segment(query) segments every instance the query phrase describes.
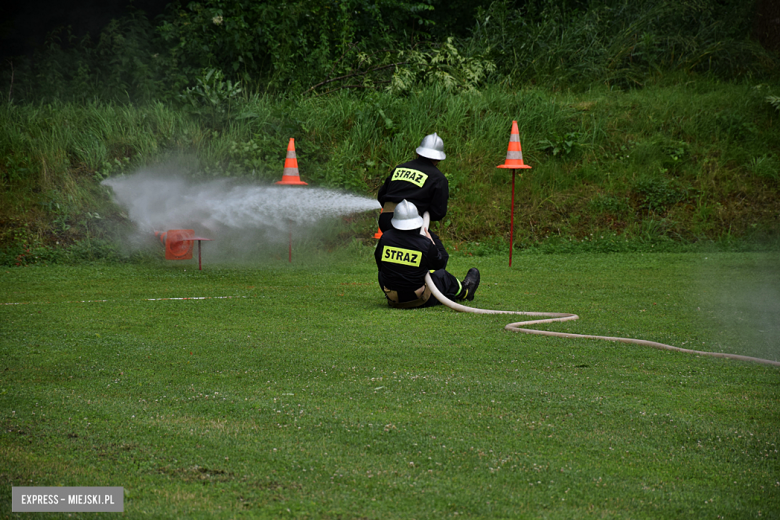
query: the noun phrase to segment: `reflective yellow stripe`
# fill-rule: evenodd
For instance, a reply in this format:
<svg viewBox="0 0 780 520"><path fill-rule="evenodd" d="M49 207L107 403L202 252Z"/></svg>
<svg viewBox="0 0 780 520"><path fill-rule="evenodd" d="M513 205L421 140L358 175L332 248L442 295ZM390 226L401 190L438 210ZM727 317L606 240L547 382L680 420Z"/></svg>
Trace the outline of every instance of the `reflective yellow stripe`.
<svg viewBox="0 0 780 520"><path fill-rule="evenodd" d="M428 175L420 171L406 168L397 168L394 172L391 179L392 181L401 180L412 183L421 188L425 183L428 177Z"/></svg>
<svg viewBox="0 0 780 520"><path fill-rule="evenodd" d="M384 246L382 257L382 261L387 262L419 267L421 262L422 253L418 251L410 250L388 246Z"/></svg>

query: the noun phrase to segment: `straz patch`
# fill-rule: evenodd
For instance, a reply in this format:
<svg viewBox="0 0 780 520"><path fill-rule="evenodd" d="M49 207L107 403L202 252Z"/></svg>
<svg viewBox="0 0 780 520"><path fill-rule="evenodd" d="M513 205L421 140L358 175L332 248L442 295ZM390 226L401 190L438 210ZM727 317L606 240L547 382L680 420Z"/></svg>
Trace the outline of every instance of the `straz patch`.
<svg viewBox="0 0 780 520"><path fill-rule="evenodd" d="M421 262L422 254L421 252L388 246L384 246L382 257L382 261L417 267L419 267Z"/></svg>
<svg viewBox="0 0 780 520"><path fill-rule="evenodd" d="M400 180L410 182L419 187L423 187L428 177L428 175L420 171L412 169L402 168L397 168L393 173L391 180L393 181Z"/></svg>

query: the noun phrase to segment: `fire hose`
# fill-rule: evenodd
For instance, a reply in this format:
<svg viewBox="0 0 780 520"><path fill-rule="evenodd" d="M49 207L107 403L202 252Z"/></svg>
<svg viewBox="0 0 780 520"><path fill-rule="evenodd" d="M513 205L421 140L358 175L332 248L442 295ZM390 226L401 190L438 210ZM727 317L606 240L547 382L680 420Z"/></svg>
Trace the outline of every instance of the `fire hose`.
<svg viewBox="0 0 780 520"><path fill-rule="evenodd" d="M433 282L430 273L426 273L425 280L433 296L444 305L456 311L480 314L512 314L548 318L510 323L505 326L506 330L528 334L542 335L566 338L572 338L595 339L646 346L658 349L707 356L752 362L780 367L780 362L765 359L733 354L692 350L656 342L638 339L618 337L566 333L531 329L525 327L540 324L578 320L579 315L567 313L514 311L490 310L468 307L452 301L442 294ZM429 223L429 216L427 211L424 216L424 226L420 233L424 235Z"/></svg>

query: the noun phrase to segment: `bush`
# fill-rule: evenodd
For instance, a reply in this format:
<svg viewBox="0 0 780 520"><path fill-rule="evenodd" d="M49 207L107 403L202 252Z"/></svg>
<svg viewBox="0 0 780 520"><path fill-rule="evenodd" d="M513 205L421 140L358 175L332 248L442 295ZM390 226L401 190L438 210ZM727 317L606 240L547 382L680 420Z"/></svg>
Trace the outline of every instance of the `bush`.
<svg viewBox="0 0 780 520"><path fill-rule="evenodd" d="M10 67L3 69L2 84L14 103L66 101L86 101L98 99L105 101L134 102L146 102L168 97L172 68L156 29L141 11L133 11L130 15L110 22L101 32L99 38L94 43L88 35L78 40L68 28L62 27L50 34L44 49L36 51L31 59L19 58L12 60Z"/></svg>
<svg viewBox="0 0 780 520"><path fill-rule="evenodd" d="M658 177L642 177L633 184L633 190L640 201L640 206L650 212L654 213L663 214L673 205L686 199L688 192L673 179Z"/></svg>
<svg viewBox="0 0 780 520"><path fill-rule="evenodd" d="M579 2L565 3L548 0L529 1L523 8L516 8L510 0L498 0L486 9L479 9L471 45L472 52L484 53L499 66L499 71L511 82L536 82L558 86L605 83L623 88L641 86L650 78L671 70L710 72L722 78L769 76L778 73L778 57L744 36L750 33L755 3L738 0L710 1L651 0L642 2L626 1L591 2L585 10Z"/></svg>
<svg viewBox="0 0 780 520"><path fill-rule="evenodd" d="M393 54L407 29L426 26L424 13L433 8L426 3L402 0L385 0L371 4L356 0L342 0L335 2L320 0L289 0L271 3L240 0L208 0L186 4L172 3L168 15L160 27L161 34L168 44L179 75L176 82L181 88L203 67L220 68L230 77L277 90L291 88L299 92L322 80L355 72L363 64L380 64L387 49Z"/></svg>

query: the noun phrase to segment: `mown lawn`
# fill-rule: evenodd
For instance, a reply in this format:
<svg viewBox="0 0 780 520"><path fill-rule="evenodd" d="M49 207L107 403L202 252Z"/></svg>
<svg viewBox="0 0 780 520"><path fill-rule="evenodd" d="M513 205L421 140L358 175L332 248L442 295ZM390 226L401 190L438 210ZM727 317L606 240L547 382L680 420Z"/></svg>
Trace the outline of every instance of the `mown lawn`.
<svg viewBox="0 0 780 520"><path fill-rule="evenodd" d="M780 370L773 367L593 340L538 337L504 331L512 316L460 314L443 307L412 311L389 310L376 284L370 249L353 248L345 254L313 254L296 260L253 266L205 265L201 272L193 262L8 268L0 271L0 515L11 518L11 486L122 486L125 490L125 516L248 518L780 518ZM577 313L581 320L549 326L553 330L648 339L683 347L780 359L780 256L776 253L516 255L511 270L505 257L453 257L449 269L461 278L472 265L482 270L482 284L473 305L483 308Z"/></svg>

